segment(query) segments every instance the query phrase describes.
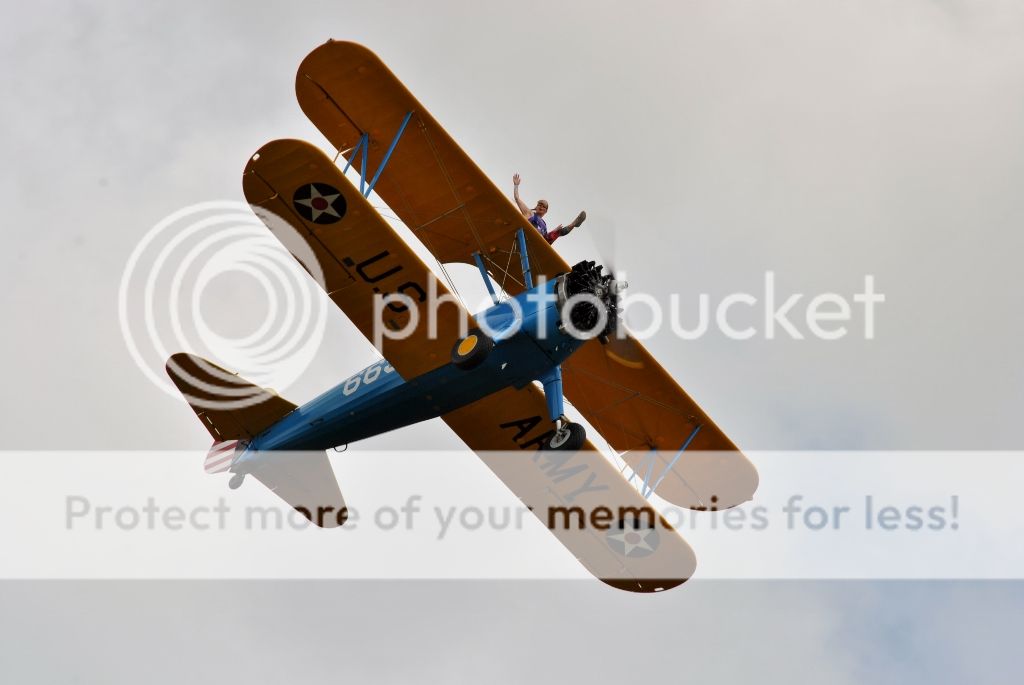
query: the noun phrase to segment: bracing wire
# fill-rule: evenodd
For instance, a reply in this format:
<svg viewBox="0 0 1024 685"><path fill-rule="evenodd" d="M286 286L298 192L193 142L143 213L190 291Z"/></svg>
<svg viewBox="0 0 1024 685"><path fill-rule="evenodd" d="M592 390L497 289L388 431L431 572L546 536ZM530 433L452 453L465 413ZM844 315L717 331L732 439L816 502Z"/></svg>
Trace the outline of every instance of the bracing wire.
<svg viewBox="0 0 1024 685"><path fill-rule="evenodd" d="M447 285L454 293L463 307L468 310L466 303L460 293L443 262L435 257L434 259L438 266L443 276L444 280ZM394 221L407 228L409 227L399 218L383 210L390 208L375 205L371 205L381 216Z"/></svg>

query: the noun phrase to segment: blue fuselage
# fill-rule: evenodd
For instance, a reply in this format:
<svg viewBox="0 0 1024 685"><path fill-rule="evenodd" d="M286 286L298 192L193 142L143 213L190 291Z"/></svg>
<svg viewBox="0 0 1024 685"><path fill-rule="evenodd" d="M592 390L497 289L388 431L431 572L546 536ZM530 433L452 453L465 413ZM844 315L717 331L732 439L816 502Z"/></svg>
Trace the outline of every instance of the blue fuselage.
<svg viewBox="0 0 1024 685"><path fill-rule="evenodd" d="M555 279L514 298L522 314L518 331L512 335L495 335L495 345L482 364L470 370L461 369L449 363L407 381L386 361L377 362L287 415L252 441L248 453L275 450L321 450L346 444L445 414L507 387L520 387L546 377L585 342L559 330L559 312L552 295L541 302L527 297L530 292L552 293L557 283ZM517 323L516 307L507 301L479 313L476 317L481 326L492 331L506 331Z"/></svg>

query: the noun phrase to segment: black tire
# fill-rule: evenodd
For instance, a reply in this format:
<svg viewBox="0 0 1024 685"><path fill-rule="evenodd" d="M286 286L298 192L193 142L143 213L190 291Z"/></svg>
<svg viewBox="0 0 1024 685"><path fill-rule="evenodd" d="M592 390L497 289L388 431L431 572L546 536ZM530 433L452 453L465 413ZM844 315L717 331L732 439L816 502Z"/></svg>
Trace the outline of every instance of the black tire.
<svg viewBox="0 0 1024 685"><path fill-rule="evenodd" d="M561 430L555 432L548 440L545 444L545 449L556 451L577 451L583 448L586 441L586 431L582 425L575 423L565 423Z"/></svg>
<svg viewBox="0 0 1024 685"><path fill-rule="evenodd" d="M453 347L451 355L453 364L463 370L470 370L480 365L486 358L494 347L493 341L479 329L473 329L468 332L466 337L457 341Z"/></svg>
<svg viewBox="0 0 1024 685"><path fill-rule="evenodd" d="M239 488L243 483L245 477L245 473L235 473L229 481L228 485L230 489L234 490Z"/></svg>

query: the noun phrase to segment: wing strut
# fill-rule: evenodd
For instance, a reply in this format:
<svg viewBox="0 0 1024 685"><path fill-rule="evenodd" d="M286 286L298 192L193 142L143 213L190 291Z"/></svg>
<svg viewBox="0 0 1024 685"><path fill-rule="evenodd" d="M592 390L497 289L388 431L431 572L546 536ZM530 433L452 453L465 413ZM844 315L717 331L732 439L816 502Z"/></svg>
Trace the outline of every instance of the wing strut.
<svg viewBox="0 0 1024 685"><path fill-rule="evenodd" d="M383 158L369 183L366 183L366 169L369 150L369 134L364 131L361 135L359 141L351 151L342 173L345 174L361 151L360 170L360 180L359 185L360 193L367 198L372 191L389 161L414 112L410 110L405 116L390 144Z"/></svg>
<svg viewBox="0 0 1024 685"><path fill-rule="evenodd" d="M405 116L385 155L374 176L364 194L367 198L372 191L389 160L411 117L413 112L409 111Z"/></svg>
<svg viewBox="0 0 1024 685"><path fill-rule="evenodd" d="M341 173L346 174L352 163L364 145L368 148L368 134L364 133L360 137L358 144L351 150L351 159L350 157ZM365 176L366 150L363 150L362 165L362 174L360 178L360 192L363 193L363 176Z"/></svg>
<svg viewBox="0 0 1024 685"><path fill-rule="evenodd" d="M492 300L495 305L499 304L499 299L494 289L487 272L481 253L478 251L473 253L473 256L479 271Z"/></svg>
<svg viewBox="0 0 1024 685"><path fill-rule="evenodd" d="M518 246L523 274L525 289L533 289L532 271L527 250L524 229L520 228L516 235L516 242L509 253L509 263L502 271L506 279L509 275L508 268ZM500 299L493 287L488 275L484 261L486 259L500 269L499 265L483 255L480 251L474 251L472 256L490 295L492 301L495 305L499 304ZM504 279L503 279L500 288L504 293Z"/></svg>
<svg viewBox="0 0 1024 685"><path fill-rule="evenodd" d="M687 448L703 426L703 424L698 424L689 435L682 446L670 462L663 470L653 485L648 488L648 478L645 478L643 495L646 497L656 490L666 476L673 468L683 453ZM651 469L649 466L648 471L649 478ZM653 459L650 464L653 466Z"/></svg>
<svg viewBox="0 0 1024 685"><path fill-rule="evenodd" d="M526 247L526 243L524 230L521 227L516 234L519 247L522 267L524 278L524 284L527 291L533 289L533 283L531 270Z"/></svg>

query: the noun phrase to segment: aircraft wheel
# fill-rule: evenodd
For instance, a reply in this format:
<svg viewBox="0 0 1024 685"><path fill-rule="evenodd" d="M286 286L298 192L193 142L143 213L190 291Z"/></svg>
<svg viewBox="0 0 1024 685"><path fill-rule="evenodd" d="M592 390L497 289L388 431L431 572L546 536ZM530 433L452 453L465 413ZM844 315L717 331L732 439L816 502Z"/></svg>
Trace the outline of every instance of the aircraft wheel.
<svg viewBox="0 0 1024 685"><path fill-rule="evenodd" d="M479 329L473 329L468 332L467 336L456 342L452 350L452 363L457 367L464 370L469 370L477 367L484 361L494 346L493 341Z"/></svg>
<svg viewBox="0 0 1024 685"><path fill-rule="evenodd" d="M245 477L245 473L235 473L229 481L228 485L230 489L234 490L239 488L242 484Z"/></svg>
<svg viewBox="0 0 1024 685"><path fill-rule="evenodd" d="M566 422L553 434L544 447L549 450L568 451L578 451L583 447L586 440L586 433L584 428L581 424Z"/></svg>

